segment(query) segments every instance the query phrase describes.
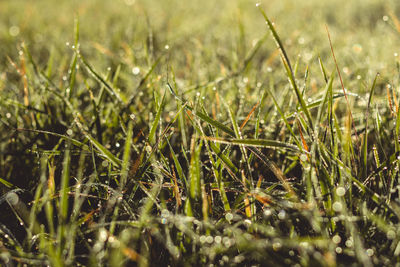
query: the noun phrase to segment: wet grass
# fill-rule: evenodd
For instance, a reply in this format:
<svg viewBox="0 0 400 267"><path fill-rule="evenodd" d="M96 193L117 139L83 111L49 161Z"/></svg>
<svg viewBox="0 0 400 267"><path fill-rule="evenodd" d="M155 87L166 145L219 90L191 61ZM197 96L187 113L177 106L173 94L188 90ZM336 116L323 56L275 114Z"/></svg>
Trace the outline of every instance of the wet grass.
<svg viewBox="0 0 400 267"><path fill-rule="evenodd" d="M294 3L290 1L251 3L247 1L209 1L182 3L178 1L116 1L112 3L86 0L62 2L56 5L49 1L13 1L0 3L0 124L0 206L0 259L3 266L191 266L268 266L272 265L317 266L354 266L395 265L400 259L399 142L400 114L398 101L400 6L397 2L345 1Z"/></svg>

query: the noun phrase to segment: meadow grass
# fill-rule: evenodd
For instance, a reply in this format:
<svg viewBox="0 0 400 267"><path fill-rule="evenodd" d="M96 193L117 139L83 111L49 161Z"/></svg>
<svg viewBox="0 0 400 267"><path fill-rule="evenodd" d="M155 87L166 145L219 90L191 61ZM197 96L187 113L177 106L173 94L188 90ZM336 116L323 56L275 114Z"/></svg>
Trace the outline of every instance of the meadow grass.
<svg viewBox="0 0 400 267"><path fill-rule="evenodd" d="M251 1L133 1L62 1L56 4L49 0L29 1L0 1L0 189L0 260L3 266L269 266L353 266L394 265L400 260L400 234L399 167L400 157L399 64L400 4L395 1L305 1L262 1L257 5Z"/></svg>

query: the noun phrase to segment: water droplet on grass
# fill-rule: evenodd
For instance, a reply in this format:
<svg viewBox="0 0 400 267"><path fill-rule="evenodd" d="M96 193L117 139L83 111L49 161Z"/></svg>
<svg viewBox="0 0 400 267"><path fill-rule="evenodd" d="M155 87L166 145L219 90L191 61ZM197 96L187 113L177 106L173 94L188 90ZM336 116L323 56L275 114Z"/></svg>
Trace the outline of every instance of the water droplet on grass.
<svg viewBox="0 0 400 267"><path fill-rule="evenodd" d="M267 217L269 217L272 213L273 212L269 209L265 209L264 211L264 215Z"/></svg>
<svg viewBox="0 0 400 267"><path fill-rule="evenodd" d="M9 204L13 206L18 204L19 200L19 198L17 194L13 192L11 192L7 194L6 199Z"/></svg>
<svg viewBox="0 0 400 267"><path fill-rule="evenodd" d="M279 241L275 241L272 246L273 250L276 251L280 250L282 246L281 242Z"/></svg>
<svg viewBox="0 0 400 267"><path fill-rule="evenodd" d="M389 230L387 233L387 238L391 240L395 239L396 238L396 234L393 230Z"/></svg>
<svg viewBox="0 0 400 267"><path fill-rule="evenodd" d="M106 230L105 229L101 229L99 232L99 237L98 237L100 242L103 242L107 240L108 235Z"/></svg>
<svg viewBox="0 0 400 267"><path fill-rule="evenodd" d="M334 202L332 206L332 207L334 211L338 212L342 210L342 204L339 202Z"/></svg>
<svg viewBox="0 0 400 267"><path fill-rule="evenodd" d="M300 156L300 160L303 161L307 161L307 155L305 154L303 154Z"/></svg>
<svg viewBox="0 0 400 267"><path fill-rule="evenodd" d="M348 240L347 239L345 243L346 247L350 247L349 248L353 246L353 241L349 239Z"/></svg>
<svg viewBox="0 0 400 267"><path fill-rule="evenodd" d="M140 68L138 67L134 67L132 68L132 72L135 76L136 75L140 74Z"/></svg>
<svg viewBox="0 0 400 267"><path fill-rule="evenodd" d="M284 220L286 217L286 211L285 210L281 210L278 214L278 218L281 220Z"/></svg>
<svg viewBox="0 0 400 267"><path fill-rule="evenodd" d="M366 252L367 256L371 257L372 256L374 255L374 250L370 248L371 249L367 249Z"/></svg>
<svg viewBox="0 0 400 267"><path fill-rule="evenodd" d="M336 194L340 197L344 196L346 192L345 188L343 187L338 187L336 190Z"/></svg>
<svg viewBox="0 0 400 267"><path fill-rule="evenodd" d="M233 218L233 217L232 213L227 213L225 216L225 217L227 221L231 221Z"/></svg>
<svg viewBox="0 0 400 267"><path fill-rule="evenodd" d="M20 28L18 26L14 25L10 27L9 30L9 34L14 37L18 36L20 32Z"/></svg>
<svg viewBox="0 0 400 267"><path fill-rule="evenodd" d="M332 240L335 244L339 244L341 241L341 237L338 235L334 235L336 236L333 236Z"/></svg>
<svg viewBox="0 0 400 267"><path fill-rule="evenodd" d="M203 243L203 245L206 241L206 236L202 235L202 237L201 235L199 239L200 243Z"/></svg>

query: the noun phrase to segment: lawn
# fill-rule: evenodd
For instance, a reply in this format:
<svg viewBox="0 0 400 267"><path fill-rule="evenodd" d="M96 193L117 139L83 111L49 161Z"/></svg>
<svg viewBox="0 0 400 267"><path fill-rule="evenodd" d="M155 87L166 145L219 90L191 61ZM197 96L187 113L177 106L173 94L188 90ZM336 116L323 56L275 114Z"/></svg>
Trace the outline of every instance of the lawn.
<svg viewBox="0 0 400 267"><path fill-rule="evenodd" d="M0 259L2 266L375 266L394 266L400 262L400 125L399 93L400 71L400 2L394 0L270 1L229 0L213 1L146 0L82 1L15 0L0 2Z"/></svg>

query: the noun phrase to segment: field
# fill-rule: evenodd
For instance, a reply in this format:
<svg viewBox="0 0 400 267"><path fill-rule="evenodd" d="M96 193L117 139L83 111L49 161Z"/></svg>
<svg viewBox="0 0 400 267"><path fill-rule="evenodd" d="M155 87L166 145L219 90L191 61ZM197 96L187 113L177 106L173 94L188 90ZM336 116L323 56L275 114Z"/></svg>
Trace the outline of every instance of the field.
<svg viewBox="0 0 400 267"><path fill-rule="evenodd" d="M230 0L212 1L147 0L83 1L15 0L0 2L0 259L2 266L360 266L396 266L400 260L400 111L399 107L400 57L400 2L395 0L271 1Z"/></svg>

